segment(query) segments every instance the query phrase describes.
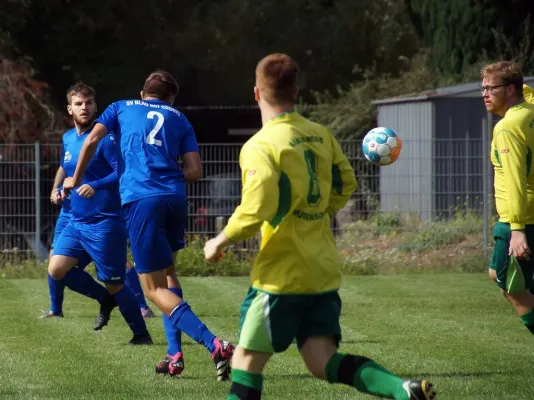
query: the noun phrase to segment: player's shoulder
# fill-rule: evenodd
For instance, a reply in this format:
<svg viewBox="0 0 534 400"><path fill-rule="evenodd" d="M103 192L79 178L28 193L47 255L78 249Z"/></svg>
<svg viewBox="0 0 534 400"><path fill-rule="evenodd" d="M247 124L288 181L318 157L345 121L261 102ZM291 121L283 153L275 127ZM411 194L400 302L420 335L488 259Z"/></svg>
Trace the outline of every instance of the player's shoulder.
<svg viewBox="0 0 534 400"><path fill-rule="evenodd" d="M510 109L500 121L496 125L494 129L495 132L499 132L504 131L512 133L518 133L524 130L525 127L532 124L534 120L534 104L523 103Z"/></svg>
<svg viewBox="0 0 534 400"><path fill-rule="evenodd" d="M64 132L62 136L62 140L65 142L68 141L73 138L76 137L77 133L76 132L76 128L74 127Z"/></svg>
<svg viewBox="0 0 534 400"><path fill-rule="evenodd" d="M531 87L525 84L523 86L523 96L526 102L530 104L534 104L534 89Z"/></svg>

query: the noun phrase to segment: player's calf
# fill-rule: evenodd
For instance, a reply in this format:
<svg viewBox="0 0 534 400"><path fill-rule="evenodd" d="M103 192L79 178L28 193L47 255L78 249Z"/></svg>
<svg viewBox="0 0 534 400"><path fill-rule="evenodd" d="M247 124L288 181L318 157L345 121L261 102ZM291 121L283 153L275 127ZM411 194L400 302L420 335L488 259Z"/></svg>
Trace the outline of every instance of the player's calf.
<svg viewBox="0 0 534 400"><path fill-rule="evenodd" d="M133 332L134 336L128 344L136 345L153 343L149 333L137 302L131 290L126 286L122 284L113 284L107 283L106 287L114 299L123 317Z"/></svg>

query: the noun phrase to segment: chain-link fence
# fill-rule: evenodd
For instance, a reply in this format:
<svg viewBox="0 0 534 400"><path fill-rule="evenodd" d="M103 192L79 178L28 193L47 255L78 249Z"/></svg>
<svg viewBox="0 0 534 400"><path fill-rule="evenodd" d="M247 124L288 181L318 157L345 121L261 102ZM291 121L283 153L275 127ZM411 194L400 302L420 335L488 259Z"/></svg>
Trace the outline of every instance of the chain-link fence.
<svg viewBox="0 0 534 400"><path fill-rule="evenodd" d="M482 183L492 178L483 170L490 163L484 156L482 140L434 140L429 147L430 152L408 153L411 157L401 157L395 164L385 167L377 167L366 161L361 153L361 141L341 141L342 147L355 169L359 185L347 207L332 219L332 226L336 234L353 228L355 223L375 230L377 224L389 225L383 228L420 230L433 228L428 222L444 219L456 218L466 212L478 215L474 220L482 234L490 218L489 200L485 190L492 187ZM13 145L0 147L0 195L1 199L0 230L0 262L14 262L23 258L46 260L53 236L55 223L60 207L50 204L49 195L59 163L60 145L54 144L36 145ZM242 144L200 144L200 151L204 174L201 180L188 186L189 209L187 241L214 236L240 202L241 180L238 159ZM254 239L239 246L243 250L257 249L258 241ZM405 143L404 147L416 147L421 143ZM483 243L488 246L487 231ZM402 216L405 223L398 222Z"/></svg>

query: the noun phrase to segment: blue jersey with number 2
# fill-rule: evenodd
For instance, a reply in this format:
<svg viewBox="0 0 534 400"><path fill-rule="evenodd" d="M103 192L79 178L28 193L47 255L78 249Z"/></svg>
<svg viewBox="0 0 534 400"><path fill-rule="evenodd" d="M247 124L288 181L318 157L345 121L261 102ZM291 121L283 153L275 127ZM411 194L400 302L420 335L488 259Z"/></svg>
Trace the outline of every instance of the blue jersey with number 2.
<svg viewBox="0 0 534 400"><path fill-rule="evenodd" d="M96 121L106 126L108 131L112 131L120 137L120 145L124 163L124 169L120 182L120 189L122 204L126 204L150 196L181 194L185 195L186 188L183 173L178 164L178 157L190 152L198 152L198 146L193 128L184 115L165 102L158 100L126 100L112 103Z"/></svg>

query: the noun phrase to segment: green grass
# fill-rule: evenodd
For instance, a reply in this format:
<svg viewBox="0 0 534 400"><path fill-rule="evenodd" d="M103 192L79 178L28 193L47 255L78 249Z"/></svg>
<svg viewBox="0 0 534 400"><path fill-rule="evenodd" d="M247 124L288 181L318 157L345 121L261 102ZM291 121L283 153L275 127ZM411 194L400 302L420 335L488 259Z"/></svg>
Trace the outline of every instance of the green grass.
<svg viewBox="0 0 534 400"><path fill-rule="evenodd" d="M341 351L359 354L372 358L403 377L428 378L436 384L440 399L473 400L532 399L534 384L531 379L532 361L532 336L521 324L497 289L485 275L466 273L346 277L341 294L344 303L342 321L344 336ZM164 355L165 347L160 317L149 321L149 327L157 345L145 347L130 347L125 344L131 336L118 311L114 311L110 325L100 332L92 331L92 322L97 310L96 304L67 290L64 319L37 320L39 309L48 307L46 280L3 279L0 283L0 399L224 399L229 387L229 383L217 383L211 359L202 347L184 338L186 369L180 380L154 375L154 365ZM247 278L183 278L185 295L195 311L216 334L236 341L239 305L247 287ZM265 372L265 399L372 399L347 387L329 385L309 377L293 346L288 352L275 356Z"/></svg>

